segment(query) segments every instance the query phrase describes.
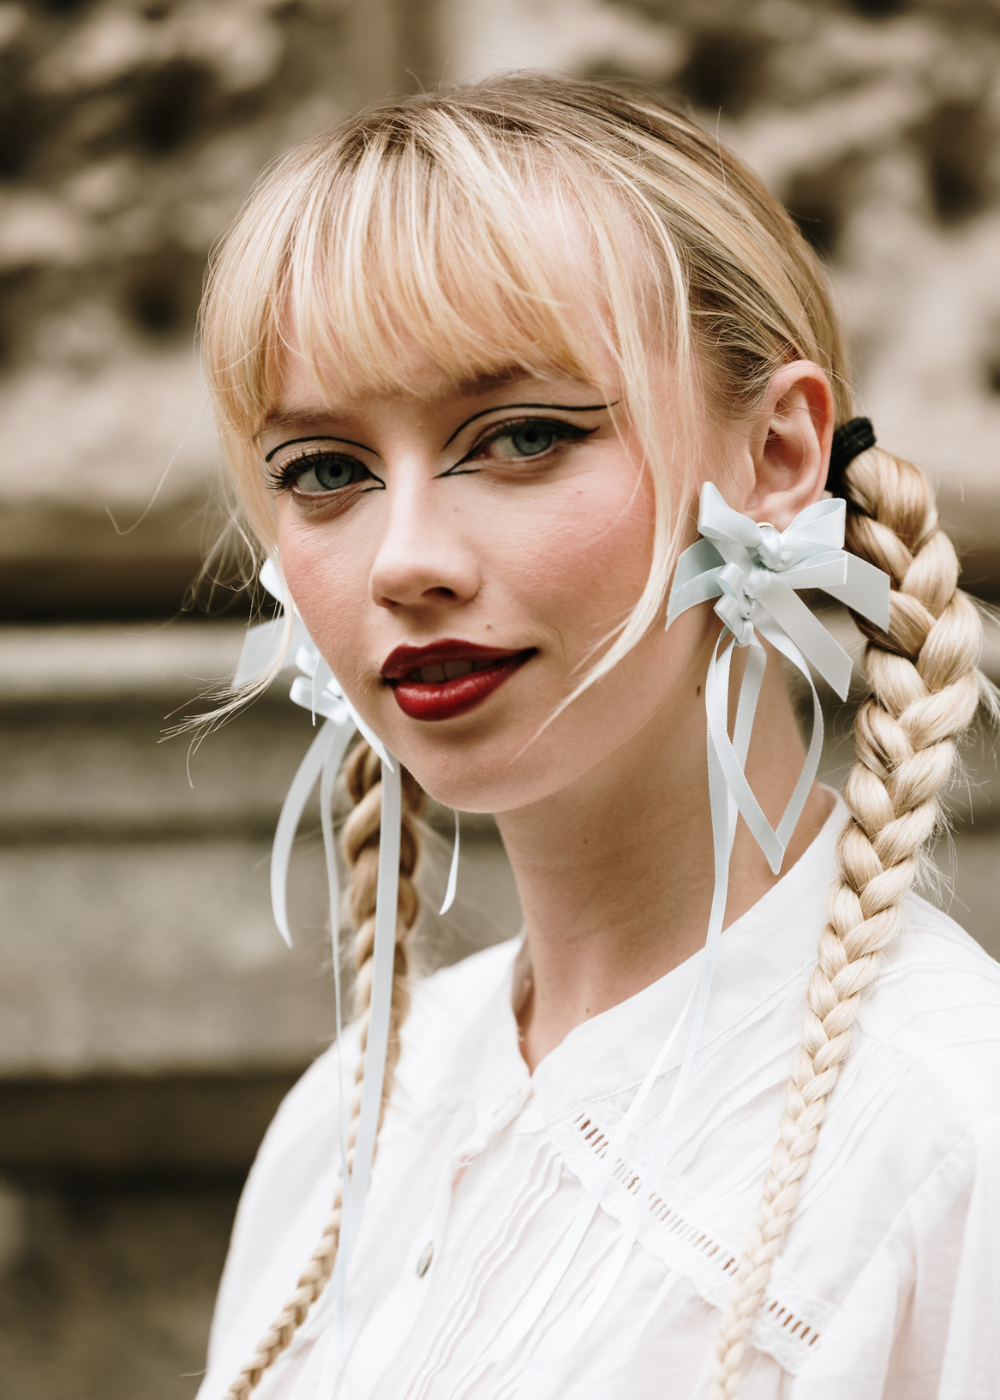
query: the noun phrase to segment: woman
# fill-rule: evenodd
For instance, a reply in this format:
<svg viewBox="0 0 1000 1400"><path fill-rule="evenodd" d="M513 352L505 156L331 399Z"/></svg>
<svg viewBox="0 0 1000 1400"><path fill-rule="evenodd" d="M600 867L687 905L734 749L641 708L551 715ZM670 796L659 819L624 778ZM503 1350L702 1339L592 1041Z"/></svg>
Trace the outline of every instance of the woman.
<svg viewBox="0 0 1000 1400"><path fill-rule="evenodd" d="M995 1396L1000 1390L997 1229L1000 982L996 966L949 920L909 892L962 734L978 708L981 629L921 473L872 444L865 420L854 420L843 350L821 270L786 214L733 156L668 107L603 86L522 75L369 111L290 156L256 190L216 260L205 307L205 356L224 443L252 527L365 732L405 767L399 903L384 1109L363 1216L352 1171L367 1043L382 764L365 741L347 759L354 810L345 825L360 1016L282 1105L247 1184L222 1285L202 1397L654 1397ZM781 670L752 625L798 666L802 656L722 564L747 542L769 586L803 523L836 517L846 499L848 557L833 549L839 578L864 576L868 682L845 800L813 782ZM523 937L409 987L407 938L416 920L414 815L423 789L457 810L495 812L526 918ZM698 560L696 519L719 546L703 605L688 606ZM724 697L712 699L730 665L747 698L729 743Z"/></svg>

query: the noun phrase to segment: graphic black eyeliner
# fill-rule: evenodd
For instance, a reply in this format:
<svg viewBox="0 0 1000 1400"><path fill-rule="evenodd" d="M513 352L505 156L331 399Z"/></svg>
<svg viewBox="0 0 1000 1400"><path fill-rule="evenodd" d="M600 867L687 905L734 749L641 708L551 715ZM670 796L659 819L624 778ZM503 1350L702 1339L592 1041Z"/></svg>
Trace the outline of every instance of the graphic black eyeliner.
<svg viewBox="0 0 1000 1400"><path fill-rule="evenodd" d="M310 469L310 463L315 459L321 459L331 456L343 457L345 461L352 462L365 473L372 484L363 488L364 491L385 489L385 482L363 463L347 454L321 453L306 454L293 459L276 470L265 472L269 488L277 492L294 488L299 479ZM361 486L361 480L320 493L304 492L300 495L317 497L322 494L333 496L347 490L349 486Z"/></svg>
<svg viewBox="0 0 1000 1400"><path fill-rule="evenodd" d="M519 427L529 424L549 425L559 430L556 436L562 443L583 441L597 431L596 427L584 428L577 425L539 417L529 417L517 419L502 420L491 429L487 429L474 443L467 454L440 475L444 477L477 473L481 468L477 467L464 471L459 470L467 463L478 461L476 454L491 443L501 440ZM513 458L509 460L529 462L535 457L545 456L552 450L551 446L542 452L526 455L522 458Z"/></svg>
<svg viewBox="0 0 1000 1400"><path fill-rule="evenodd" d="M516 403L500 405L483 410L473 415L462 423L445 443L444 448L448 448L458 435L471 423L482 417L495 412L503 412L508 409L522 409L529 408L571 412L588 412L611 407L611 404L604 404L581 406L562 405L549 403Z"/></svg>

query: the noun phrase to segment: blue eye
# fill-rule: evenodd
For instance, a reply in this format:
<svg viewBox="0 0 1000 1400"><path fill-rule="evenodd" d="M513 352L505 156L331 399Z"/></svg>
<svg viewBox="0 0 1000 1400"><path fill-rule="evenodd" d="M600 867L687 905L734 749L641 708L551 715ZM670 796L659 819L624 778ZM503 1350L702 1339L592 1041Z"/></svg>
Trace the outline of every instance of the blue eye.
<svg viewBox="0 0 1000 1400"><path fill-rule="evenodd" d="M506 461L516 461L546 455L561 444L583 440L593 431L564 421L533 418L503 424L489 434L471 454L472 459L483 458Z"/></svg>
<svg viewBox="0 0 1000 1400"><path fill-rule="evenodd" d="M338 491L369 478L371 474L357 458L335 453L317 453L290 463L282 469L280 483L284 487L290 486L301 494L313 495Z"/></svg>
<svg viewBox="0 0 1000 1400"><path fill-rule="evenodd" d="M512 428L508 436L511 444L519 454L526 456L536 455L549 450L558 437L552 424L540 421L538 422L527 422Z"/></svg>

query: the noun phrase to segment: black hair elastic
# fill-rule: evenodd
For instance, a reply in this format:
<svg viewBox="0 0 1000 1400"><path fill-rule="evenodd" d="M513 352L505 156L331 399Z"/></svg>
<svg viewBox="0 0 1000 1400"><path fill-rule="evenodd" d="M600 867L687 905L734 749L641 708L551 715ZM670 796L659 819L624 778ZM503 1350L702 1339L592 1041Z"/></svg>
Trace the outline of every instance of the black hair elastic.
<svg viewBox="0 0 1000 1400"><path fill-rule="evenodd" d="M827 482L827 489L836 494L842 478L847 468L856 457L876 444L876 438L871 420L866 417L856 417L841 425L833 434Z"/></svg>

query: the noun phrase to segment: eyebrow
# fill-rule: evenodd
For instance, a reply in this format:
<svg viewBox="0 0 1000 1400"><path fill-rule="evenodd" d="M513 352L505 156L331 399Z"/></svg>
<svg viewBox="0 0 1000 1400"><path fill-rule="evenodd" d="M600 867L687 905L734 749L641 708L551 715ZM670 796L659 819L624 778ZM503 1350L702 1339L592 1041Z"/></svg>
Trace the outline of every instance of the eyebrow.
<svg viewBox="0 0 1000 1400"><path fill-rule="evenodd" d="M278 406L268 411L260 425L253 435L253 441L257 443L268 430L290 427L308 427L314 425L326 425L337 416L336 412L328 409L292 409Z"/></svg>
<svg viewBox="0 0 1000 1400"><path fill-rule="evenodd" d="M381 460L380 455L367 445L359 442L334 435L326 434L310 434L303 437L298 437L283 441L269 451L263 459L265 463L270 463L274 456L283 448L306 442L330 441L337 442L356 447L371 454Z"/></svg>

